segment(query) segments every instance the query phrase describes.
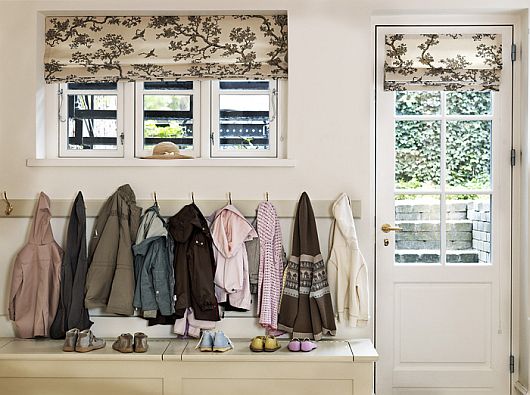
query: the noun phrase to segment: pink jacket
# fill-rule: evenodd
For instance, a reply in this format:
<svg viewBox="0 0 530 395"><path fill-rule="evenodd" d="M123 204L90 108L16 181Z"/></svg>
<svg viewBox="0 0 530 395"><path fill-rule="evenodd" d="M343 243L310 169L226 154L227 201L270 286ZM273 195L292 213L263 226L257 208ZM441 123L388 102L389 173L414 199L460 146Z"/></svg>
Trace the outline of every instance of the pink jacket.
<svg viewBox="0 0 530 395"><path fill-rule="evenodd" d="M9 317L15 324L17 337L26 338L41 336L48 337L49 329L57 311L60 289L60 277L63 252L54 239L50 222L51 217L49 197L41 191L29 238L27 243L18 254L14 264L9 302Z"/></svg>
<svg viewBox="0 0 530 395"><path fill-rule="evenodd" d="M215 214L211 227L211 231L214 247L214 255L216 262L215 285L216 295L219 303L224 303L228 302L233 307L249 310L251 306L251 298L248 265L248 260L245 242L258 236L255 230L242 214L232 205L227 205Z"/></svg>

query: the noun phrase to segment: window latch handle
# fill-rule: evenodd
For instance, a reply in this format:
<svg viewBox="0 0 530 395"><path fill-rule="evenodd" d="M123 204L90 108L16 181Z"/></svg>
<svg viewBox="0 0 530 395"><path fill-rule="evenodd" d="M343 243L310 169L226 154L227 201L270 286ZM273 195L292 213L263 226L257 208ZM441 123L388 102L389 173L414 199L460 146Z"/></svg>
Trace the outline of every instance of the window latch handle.
<svg viewBox="0 0 530 395"><path fill-rule="evenodd" d="M125 144L124 143L124 139L125 137L124 132L122 132L119 137L120 137L121 145Z"/></svg>

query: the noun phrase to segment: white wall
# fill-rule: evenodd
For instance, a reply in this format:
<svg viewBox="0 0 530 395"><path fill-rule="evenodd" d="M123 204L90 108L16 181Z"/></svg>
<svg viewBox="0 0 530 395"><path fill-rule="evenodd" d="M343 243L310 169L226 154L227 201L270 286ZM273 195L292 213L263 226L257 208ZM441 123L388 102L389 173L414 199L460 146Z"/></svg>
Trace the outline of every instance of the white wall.
<svg viewBox="0 0 530 395"><path fill-rule="evenodd" d="M335 199L341 191L362 202L362 217L357 223L361 247L369 264L370 277L373 277L374 208L373 183L373 133L372 129L373 63L372 16L390 14L464 14L510 12L515 13L528 6L527 0L504 0L502 10L497 9L499 1L467 0L424 1L366 0L350 1L303 0L279 1L240 0L122 1L44 1L0 1L0 47L2 54L0 67L0 190L7 190L11 198L34 198L40 190L46 191L52 199L73 198L78 189L83 190L86 199L105 198L121 184L130 182L139 199L147 199L155 189L160 199L186 199L193 190L197 199L223 199L230 190L234 199L261 199L267 190L273 199L297 199L304 189L314 199ZM58 11L92 13L97 10L104 14L154 13L219 10L236 11L267 10L287 10L289 18L289 85L288 156L298 161L295 168L131 168L30 168L25 166L25 159L35 157L36 125L41 104L36 98L43 85L41 68L42 32L37 26L38 12L54 13ZM24 242L28 219L0 219L0 288L7 289L11 261ZM5 317L7 309L5 295L0 297L0 336L10 335L11 327ZM371 326L365 329L338 332L342 336L371 337ZM329 221L320 223L321 243L325 253ZM54 225L57 239L61 241L64 233L64 220L55 220ZM104 330L99 321L97 329Z"/></svg>

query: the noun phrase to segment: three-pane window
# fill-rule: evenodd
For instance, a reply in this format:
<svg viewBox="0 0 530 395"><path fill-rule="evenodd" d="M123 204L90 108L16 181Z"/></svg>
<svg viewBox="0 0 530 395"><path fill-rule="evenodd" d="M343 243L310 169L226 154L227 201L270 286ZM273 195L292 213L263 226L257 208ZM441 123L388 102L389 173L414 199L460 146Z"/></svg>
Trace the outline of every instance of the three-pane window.
<svg viewBox="0 0 530 395"><path fill-rule="evenodd" d="M134 139L134 156L139 157L149 155L156 144L165 141L170 141L177 145L181 153L194 157L278 157L278 82L273 80L257 80L233 81L214 80L210 81L164 81L104 83L75 83L61 84L59 88L59 125L60 145L59 156L64 157L123 157L124 140Z"/></svg>

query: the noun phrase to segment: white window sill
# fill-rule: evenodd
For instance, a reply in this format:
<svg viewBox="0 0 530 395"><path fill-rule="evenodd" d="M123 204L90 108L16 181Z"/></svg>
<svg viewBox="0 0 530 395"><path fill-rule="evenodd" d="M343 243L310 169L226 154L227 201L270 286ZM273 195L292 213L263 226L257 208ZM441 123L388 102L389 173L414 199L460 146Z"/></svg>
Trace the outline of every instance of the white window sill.
<svg viewBox="0 0 530 395"><path fill-rule="evenodd" d="M31 167L296 167L296 161L291 159L263 158L225 158L195 159L160 160L152 159L126 158L59 158L57 159L26 159L26 166Z"/></svg>

